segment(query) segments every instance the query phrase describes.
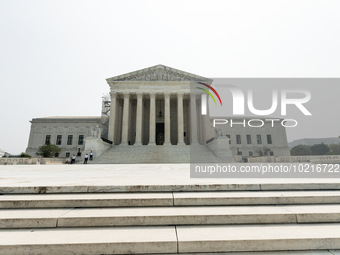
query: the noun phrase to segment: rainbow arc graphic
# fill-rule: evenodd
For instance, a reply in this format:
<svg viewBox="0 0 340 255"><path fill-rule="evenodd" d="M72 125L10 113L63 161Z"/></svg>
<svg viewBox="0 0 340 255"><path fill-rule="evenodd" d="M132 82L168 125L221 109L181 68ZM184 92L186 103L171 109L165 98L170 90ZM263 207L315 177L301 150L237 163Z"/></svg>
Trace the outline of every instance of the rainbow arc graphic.
<svg viewBox="0 0 340 255"><path fill-rule="evenodd" d="M215 104L216 106L217 104L217 103L213 95L209 90L210 89L217 97L222 107L222 102L220 97L216 90L211 86L207 84L202 82L197 82L200 84L208 88L208 89L203 88L199 87L196 87L201 90L202 90L208 94L213 100Z"/></svg>

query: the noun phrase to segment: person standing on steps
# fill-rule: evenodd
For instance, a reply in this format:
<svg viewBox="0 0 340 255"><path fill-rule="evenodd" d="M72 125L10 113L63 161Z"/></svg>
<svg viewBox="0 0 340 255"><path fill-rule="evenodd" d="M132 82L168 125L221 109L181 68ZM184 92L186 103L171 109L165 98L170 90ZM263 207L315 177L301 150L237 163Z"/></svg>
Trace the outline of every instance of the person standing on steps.
<svg viewBox="0 0 340 255"><path fill-rule="evenodd" d="M87 164L89 156L87 153L86 153L84 157L84 164Z"/></svg>
<svg viewBox="0 0 340 255"><path fill-rule="evenodd" d="M91 150L90 155L90 161L94 160L93 159L93 152Z"/></svg>
<svg viewBox="0 0 340 255"><path fill-rule="evenodd" d="M71 164L75 164L75 160L76 158L75 154L73 154L71 160Z"/></svg>

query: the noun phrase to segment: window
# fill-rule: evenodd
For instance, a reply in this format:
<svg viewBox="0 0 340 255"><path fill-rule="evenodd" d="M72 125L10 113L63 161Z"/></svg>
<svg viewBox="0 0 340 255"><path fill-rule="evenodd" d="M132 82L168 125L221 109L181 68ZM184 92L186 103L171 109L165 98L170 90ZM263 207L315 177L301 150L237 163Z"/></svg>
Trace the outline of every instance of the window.
<svg viewBox="0 0 340 255"><path fill-rule="evenodd" d="M70 157L70 152L66 152L66 157Z"/></svg>
<svg viewBox="0 0 340 255"><path fill-rule="evenodd" d="M72 145L73 137L73 135L68 135L67 145Z"/></svg>
<svg viewBox="0 0 340 255"><path fill-rule="evenodd" d="M251 151L249 151L249 156L252 157L253 156L253 152Z"/></svg>
<svg viewBox="0 0 340 255"><path fill-rule="evenodd" d="M45 145L50 144L51 140L51 135L46 135L45 141Z"/></svg>
<svg viewBox="0 0 340 255"><path fill-rule="evenodd" d="M61 145L62 137L62 135L57 135L56 144L57 145Z"/></svg>
<svg viewBox="0 0 340 255"><path fill-rule="evenodd" d="M268 144L272 144L272 139L271 135L267 135L267 142Z"/></svg>
<svg viewBox="0 0 340 255"><path fill-rule="evenodd" d="M78 144L79 145L83 145L84 139L84 135L79 135Z"/></svg>
<svg viewBox="0 0 340 255"><path fill-rule="evenodd" d="M251 135L246 135L247 140L247 144L251 144Z"/></svg>
<svg viewBox="0 0 340 255"><path fill-rule="evenodd" d="M241 144L241 135L236 135L236 142L237 144Z"/></svg>
<svg viewBox="0 0 340 255"><path fill-rule="evenodd" d="M257 137L257 144L262 144L262 139L260 134L259 134L255 137Z"/></svg>
<svg viewBox="0 0 340 255"><path fill-rule="evenodd" d="M272 151L270 151L270 156L274 156L274 152Z"/></svg>

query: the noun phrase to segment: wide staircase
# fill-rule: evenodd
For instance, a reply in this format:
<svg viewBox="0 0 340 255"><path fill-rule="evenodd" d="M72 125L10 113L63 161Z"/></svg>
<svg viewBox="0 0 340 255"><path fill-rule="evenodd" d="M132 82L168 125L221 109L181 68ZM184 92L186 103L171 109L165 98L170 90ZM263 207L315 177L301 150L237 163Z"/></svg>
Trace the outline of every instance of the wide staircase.
<svg viewBox="0 0 340 255"><path fill-rule="evenodd" d="M160 185L158 190L139 187L134 188L145 192L132 192L111 188L111 193L104 190L87 188L82 192L76 189L71 192L68 186L50 190L40 186L25 190L8 188L0 197L0 254L10 255L15 254L133 254L194 254L198 253L251 254L340 254L340 216L340 185L335 183L316 183L291 183L286 185L281 183L262 186L261 190L253 189L251 185L230 185L222 191L219 185L204 185L204 193L201 186L185 186L163 189Z"/></svg>
<svg viewBox="0 0 340 255"><path fill-rule="evenodd" d="M92 163L99 164L119 164L126 163L131 164L136 163L140 164L147 163L189 163L190 159L194 162L204 161L205 162L220 162L223 160L216 157L211 150L207 146L201 145L194 146L184 145L179 145L147 146L135 146L119 145L112 147L97 158L95 157Z"/></svg>
<svg viewBox="0 0 340 255"><path fill-rule="evenodd" d="M97 158L94 159L93 163L98 164L112 164L127 163L131 164L136 163L140 164L141 163L190 163L190 146L155 146L138 146L119 145L112 147Z"/></svg>

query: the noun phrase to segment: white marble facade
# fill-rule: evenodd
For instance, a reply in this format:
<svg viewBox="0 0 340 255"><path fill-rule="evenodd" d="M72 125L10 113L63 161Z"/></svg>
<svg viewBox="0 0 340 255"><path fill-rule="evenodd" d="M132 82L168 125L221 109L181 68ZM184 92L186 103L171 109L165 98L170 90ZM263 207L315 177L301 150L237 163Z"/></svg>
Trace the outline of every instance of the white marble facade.
<svg viewBox="0 0 340 255"><path fill-rule="evenodd" d="M123 75L110 78L106 80L110 86L111 106L108 135L108 140L112 141L114 145L188 145L192 143L204 143L208 138L201 128L204 124L198 115L200 106L200 95L191 93L190 89L193 83L197 81L202 81L211 84L212 80L161 65L152 67ZM197 114L190 114L195 110Z"/></svg>
<svg viewBox="0 0 340 255"><path fill-rule="evenodd" d="M99 126L101 117L55 117L35 118L31 120L31 127L28 145L26 152L32 156L36 156L36 152L38 151L39 147L48 143L55 144L61 148L62 150L58 157L67 157L73 154L81 153L85 147L85 138L91 135L93 131Z"/></svg>
<svg viewBox="0 0 340 255"><path fill-rule="evenodd" d="M209 117L209 108L207 109L208 115L201 115L201 95L194 93L191 88L197 86L197 82L212 83L211 79L199 76L162 65L159 65L106 79L110 89L110 95L111 99L109 119L106 135L102 137L105 142L112 142L112 146L154 146L158 145L169 146L182 146L194 144L206 145L217 135ZM27 152L33 156L40 146L46 143L48 136L51 143L56 144L63 149L59 156L63 157L85 151L86 138L92 136L92 130L97 129L101 122L101 117L49 117L32 119L31 130ZM222 127L223 136L229 136L231 141L230 147L234 155L241 154L246 157L256 156L256 151L264 147L269 147L274 155L281 156L289 155L286 133L284 127L270 128L266 127L258 129L242 128L237 127L233 128ZM259 145L256 139L260 135L263 142ZM268 135L272 136L272 144L266 140ZM69 135L73 137L72 145L68 143ZM84 139L83 143L79 142L80 136ZM251 136L251 143L247 140L247 136ZM237 141L236 136L240 136L241 141ZM62 138L58 145L58 136Z"/></svg>
<svg viewBox="0 0 340 255"><path fill-rule="evenodd" d="M227 136L230 140L230 148L232 151L233 155L239 155L243 157L251 157L260 156L259 153L261 151L268 150L267 153L268 156L290 156L290 151L288 146L286 132L285 128L281 125L276 125L272 126L271 122L265 121L266 118L256 118L263 121L264 125L261 127L251 127L247 125L238 124L231 127L229 124L221 125L216 125L215 129L218 134L223 137ZM251 118L249 117L232 117L213 117L219 119L232 119L236 123L243 123L243 120L246 124ZM211 125L213 125L213 119L211 119Z"/></svg>

